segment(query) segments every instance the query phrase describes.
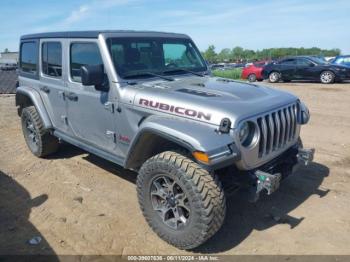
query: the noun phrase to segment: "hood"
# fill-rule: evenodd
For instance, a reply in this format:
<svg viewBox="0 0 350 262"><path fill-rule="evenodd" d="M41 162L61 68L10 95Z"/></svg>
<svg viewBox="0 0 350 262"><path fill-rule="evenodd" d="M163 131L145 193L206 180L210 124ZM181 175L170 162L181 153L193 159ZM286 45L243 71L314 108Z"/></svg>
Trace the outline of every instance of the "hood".
<svg viewBox="0 0 350 262"><path fill-rule="evenodd" d="M235 127L242 120L277 108L297 101L297 97L287 92L268 87L243 82L220 78L207 76L203 77L192 76L179 78L174 81L166 81L162 80L147 82L135 86L136 89L134 101L135 106L163 112L213 124L219 125L223 118L229 118Z"/></svg>

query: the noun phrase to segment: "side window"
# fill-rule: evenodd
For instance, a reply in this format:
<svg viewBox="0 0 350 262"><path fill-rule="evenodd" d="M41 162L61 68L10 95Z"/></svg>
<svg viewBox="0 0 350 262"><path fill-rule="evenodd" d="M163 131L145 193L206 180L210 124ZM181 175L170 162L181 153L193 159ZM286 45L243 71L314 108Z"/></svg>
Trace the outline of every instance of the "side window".
<svg viewBox="0 0 350 262"><path fill-rule="evenodd" d="M281 63L279 64L286 65L295 65L295 59L288 59L281 61Z"/></svg>
<svg viewBox="0 0 350 262"><path fill-rule="evenodd" d="M343 63L347 65L349 65L350 63L350 57L345 57L342 62Z"/></svg>
<svg viewBox="0 0 350 262"><path fill-rule="evenodd" d="M297 60L297 65L300 66L309 66L313 63L312 62L306 59L300 59L302 58L298 59Z"/></svg>
<svg viewBox="0 0 350 262"><path fill-rule="evenodd" d="M38 46L36 42L25 42L21 44L20 59L20 67L22 71L27 73L36 74L37 72L38 49Z"/></svg>
<svg viewBox="0 0 350 262"><path fill-rule="evenodd" d="M62 50L61 43L57 42L46 42L42 44L42 70L43 74L54 77L61 77L62 75Z"/></svg>
<svg viewBox="0 0 350 262"><path fill-rule="evenodd" d="M112 58L115 63L119 65L125 64L124 53L124 46L121 44L115 44L111 46L111 50Z"/></svg>
<svg viewBox="0 0 350 262"><path fill-rule="evenodd" d="M96 43L73 43L72 45L71 43L70 54L70 72L72 80L76 82L81 82L81 72L80 70L82 66L87 65L98 65L103 64L102 57L101 57L99 49Z"/></svg>

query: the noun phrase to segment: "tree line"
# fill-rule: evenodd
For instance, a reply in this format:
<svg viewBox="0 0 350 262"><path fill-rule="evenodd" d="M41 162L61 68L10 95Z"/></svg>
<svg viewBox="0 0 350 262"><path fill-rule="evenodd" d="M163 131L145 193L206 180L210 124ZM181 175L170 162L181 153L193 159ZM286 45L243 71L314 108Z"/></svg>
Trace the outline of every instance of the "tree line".
<svg viewBox="0 0 350 262"><path fill-rule="evenodd" d="M270 48L266 49L258 50L245 49L239 46L235 47L231 49L227 48L222 49L218 54L214 45L210 45L202 54L206 60L211 63L224 62L236 62L251 61L264 60L277 59L288 56L302 55L306 55L329 56L336 56L341 54L341 50L337 48L331 49L322 49L317 47L307 48L291 48L293 47L285 48Z"/></svg>

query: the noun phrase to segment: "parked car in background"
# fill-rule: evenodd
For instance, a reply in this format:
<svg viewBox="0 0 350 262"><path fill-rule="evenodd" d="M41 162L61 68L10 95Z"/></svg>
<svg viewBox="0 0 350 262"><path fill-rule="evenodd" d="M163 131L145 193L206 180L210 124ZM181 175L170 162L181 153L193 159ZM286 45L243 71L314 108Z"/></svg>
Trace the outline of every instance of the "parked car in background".
<svg viewBox="0 0 350 262"><path fill-rule="evenodd" d="M305 56L299 56L295 57L291 57L285 58L279 61L269 64L265 66L262 73L264 79L268 79L271 83L275 83L281 80L287 82L293 80L307 80L320 81L321 83L328 84L338 81L346 80L350 79L350 68L342 65L331 64L317 57Z"/></svg>
<svg viewBox="0 0 350 262"><path fill-rule="evenodd" d="M16 61L8 60L2 60L0 63L0 70L6 71L11 70L16 70L17 68L17 63Z"/></svg>
<svg viewBox="0 0 350 262"><path fill-rule="evenodd" d="M350 67L350 55L345 55L347 56L338 56L334 58L331 62L332 64L337 65L342 65Z"/></svg>
<svg viewBox="0 0 350 262"><path fill-rule="evenodd" d="M259 61L261 62L256 62L248 64L243 68L241 77L242 79L246 79L250 82L261 81L263 80L262 71L267 62L265 61Z"/></svg>

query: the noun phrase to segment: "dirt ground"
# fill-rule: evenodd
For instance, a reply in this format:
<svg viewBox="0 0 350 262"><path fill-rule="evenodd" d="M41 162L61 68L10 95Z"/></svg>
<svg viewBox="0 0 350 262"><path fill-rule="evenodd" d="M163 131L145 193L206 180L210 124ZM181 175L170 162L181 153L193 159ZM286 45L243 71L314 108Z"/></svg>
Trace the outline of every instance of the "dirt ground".
<svg viewBox="0 0 350 262"><path fill-rule="evenodd" d="M273 86L296 93L308 105L312 115L310 123L302 129L303 146L316 148L315 161L309 167L303 168L296 174L285 181L277 192L270 196L263 197L258 203L250 204L238 194L228 198L228 210L226 220L221 230L204 245L191 252L180 251L164 242L153 233L143 218L136 199L135 174L124 170L114 164L82 151L72 146L64 145L58 153L48 159L38 159L31 154L25 144L14 104L14 95L0 95L0 254L16 253L73 254L150 254L189 254L197 253L220 254L350 254L350 90L350 84L321 85L314 83L288 83ZM43 240L37 245L29 245L27 240L40 236Z"/></svg>

